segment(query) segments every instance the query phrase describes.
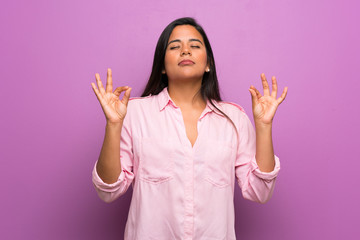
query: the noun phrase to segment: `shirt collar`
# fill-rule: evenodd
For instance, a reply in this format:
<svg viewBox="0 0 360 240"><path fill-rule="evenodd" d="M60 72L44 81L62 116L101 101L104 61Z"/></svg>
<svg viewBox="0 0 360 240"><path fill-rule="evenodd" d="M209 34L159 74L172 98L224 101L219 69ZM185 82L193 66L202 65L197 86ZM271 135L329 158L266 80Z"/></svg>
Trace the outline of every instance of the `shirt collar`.
<svg viewBox="0 0 360 240"><path fill-rule="evenodd" d="M174 108L178 108L171 98L170 98L167 87L165 87L158 95L159 111L161 111L165 109L166 107L170 105L174 107ZM203 112L200 117L201 120L205 115L206 115L211 112L215 112L217 114L221 116L225 116L214 107L210 102L210 100L207 100L207 103L205 108ZM213 103L218 109L222 110L222 108L220 104L216 101L212 101Z"/></svg>
<svg viewBox="0 0 360 240"><path fill-rule="evenodd" d="M176 108L178 108L175 104L170 97L168 93L168 89L166 86L158 95L159 110L162 111L166 106L171 105Z"/></svg>

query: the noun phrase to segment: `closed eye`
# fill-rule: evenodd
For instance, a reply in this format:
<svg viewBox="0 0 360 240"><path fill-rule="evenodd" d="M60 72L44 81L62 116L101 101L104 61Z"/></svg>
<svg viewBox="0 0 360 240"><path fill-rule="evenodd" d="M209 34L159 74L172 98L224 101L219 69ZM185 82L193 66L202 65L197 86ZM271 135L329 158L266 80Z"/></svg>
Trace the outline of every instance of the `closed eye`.
<svg viewBox="0 0 360 240"><path fill-rule="evenodd" d="M200 46L192 46L190 47L196 48L200 48Z"/></svg>
<svg viewBox="0 0 360 240"><path fill-rule="evenodd" d="M169 48L171 49L169 50L172 50L180 47L178 46L174 46Z"/></svg>

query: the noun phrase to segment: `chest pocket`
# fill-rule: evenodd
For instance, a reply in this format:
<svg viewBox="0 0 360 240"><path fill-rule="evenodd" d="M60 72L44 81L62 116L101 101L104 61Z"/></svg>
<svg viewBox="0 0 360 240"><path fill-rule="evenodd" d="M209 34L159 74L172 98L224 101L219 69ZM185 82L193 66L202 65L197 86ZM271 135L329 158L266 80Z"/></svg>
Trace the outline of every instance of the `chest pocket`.
<svg viewBox="0 0 360 240"><path fill-rule="evenodd" d="M162 139L147 138L143 138L140 142L141 148L140 147L139 166L139 179L151 183L155 184L159 184L170 180L173 178L174 156L174 145L171 141Z"/></svg>
<svg viewBox="0 0 360 240"><path fill-rule="evenodd" d="M217 187L225 187L230 185L232 177L236 153L235 149L229 144L231 143L226 143L218 141L209 141L209 146L213 146L207 149L205 156L205 170L204 175L205 179L212 184Z"/></svg>

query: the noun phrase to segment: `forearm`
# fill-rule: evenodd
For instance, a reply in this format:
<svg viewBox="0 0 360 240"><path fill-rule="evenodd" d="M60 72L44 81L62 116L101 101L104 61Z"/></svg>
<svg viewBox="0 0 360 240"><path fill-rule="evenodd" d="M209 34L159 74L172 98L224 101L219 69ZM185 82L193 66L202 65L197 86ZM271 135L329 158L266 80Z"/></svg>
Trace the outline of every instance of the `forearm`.
<svg viewBox="0 0 360 240"><path fill-rule="evenodd" d="M122 125L122 122L117 124L106 124L106 127L104 140L100 154L97 164L96 169L99 176L104 182L110 184L116 182L121 172L120 155L120 141Z"/></svg>
<svg viewBox="0 0 360 240"><path fill-rule="evenodd" d="M260 171L265 172L270 172L274 170L275 164L273 145L272 138L272 124L263 124L255 122L256 136L256 160L259 167Z"/></svg>

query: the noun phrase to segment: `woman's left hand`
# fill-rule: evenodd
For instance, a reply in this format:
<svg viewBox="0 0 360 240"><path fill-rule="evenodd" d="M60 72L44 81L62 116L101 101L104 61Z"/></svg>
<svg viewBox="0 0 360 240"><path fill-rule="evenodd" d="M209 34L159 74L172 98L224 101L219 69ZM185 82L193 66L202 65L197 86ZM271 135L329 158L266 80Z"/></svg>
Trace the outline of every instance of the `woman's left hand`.
<svg viewBox="0 0 360 240"><path fill-rule="evenodd" d="M271 125L276 111L278 107L284 100L287 94L288 87L285 87L280 97L276 100L277 94L277 84L275 76L272 77L272 90L270 95L270 89L264 73L261 74L262 83L264 91L263 97L260 92L252 85L249 90L251 94L252 98L252 107L254 118L255 123L267 125Z"/></svg>

